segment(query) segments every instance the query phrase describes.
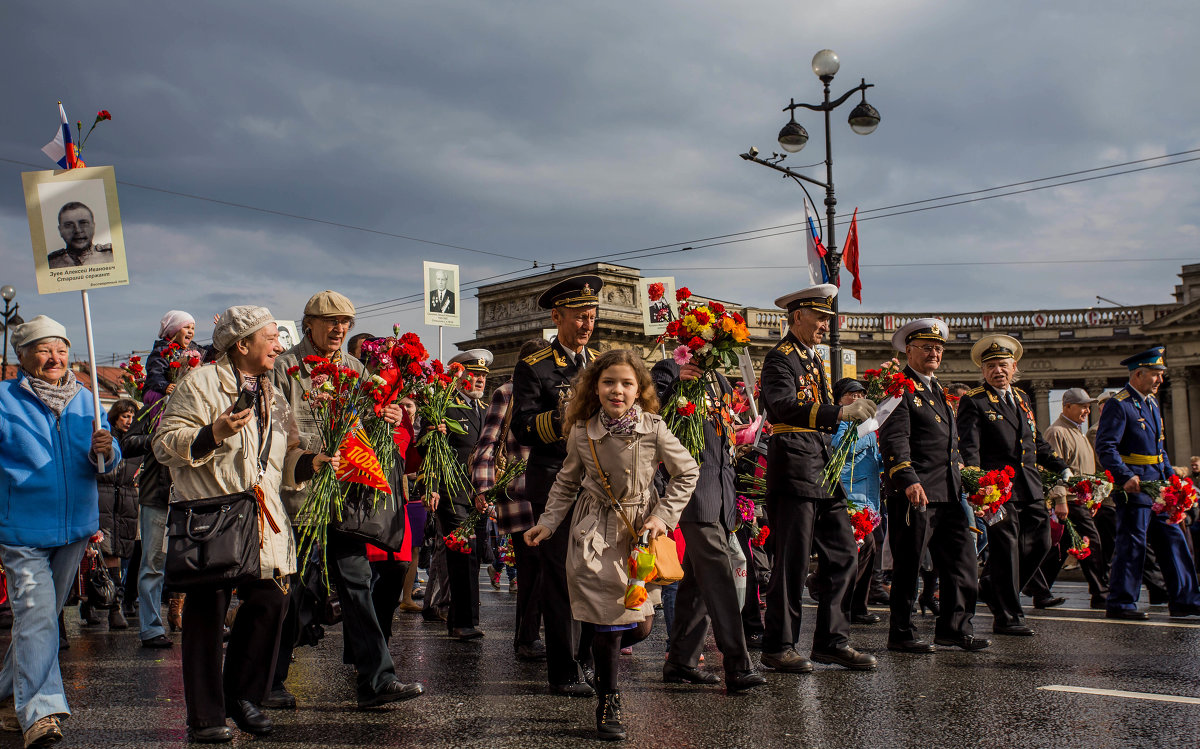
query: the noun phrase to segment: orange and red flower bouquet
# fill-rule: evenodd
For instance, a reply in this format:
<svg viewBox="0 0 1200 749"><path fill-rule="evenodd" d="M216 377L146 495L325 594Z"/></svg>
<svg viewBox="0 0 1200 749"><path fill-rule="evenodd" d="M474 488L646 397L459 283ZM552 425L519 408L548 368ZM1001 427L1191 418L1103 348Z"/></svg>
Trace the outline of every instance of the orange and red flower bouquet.
<svg viewBox="0 0 1200 749"><path fill-rule="evenodd" d="M967 493L967 501L978 510L982 510L985 523L991 525L1005 517L1003 506L1012 496L1012 481L1016 471L1010 466L986 472L976 467L964 467L961 472L963 491Z"/></svg>
<svg viewBox="0 0 1200 749"><path fill-rule="evenodd" d="M692 364L704 371L701 377L686 381L681 380L663 407L663 416L668 427L695 458L699 459L704 446L703 422L717 406L706 396L705 381L716 378L714 373L721 367L737 367L737 352L749 343L750 335L744 319L739 313L727 311L723 305L715 301L694 305L690 302L691 292L686 286L676 291L680 317L668 323L666 332L658 338L658 344L673 341L677 344L671 355L678 365Z"/></svg>

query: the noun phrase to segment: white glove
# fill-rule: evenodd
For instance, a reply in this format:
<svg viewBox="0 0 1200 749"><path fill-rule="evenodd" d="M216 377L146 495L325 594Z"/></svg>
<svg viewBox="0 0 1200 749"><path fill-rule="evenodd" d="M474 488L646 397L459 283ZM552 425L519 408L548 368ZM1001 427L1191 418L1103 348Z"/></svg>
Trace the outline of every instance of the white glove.
<svg viewBox="0 0 1200 749"><path fill-rule="evenodd" d="M839 419L845 421L852 421L862 422L874 416L878 407L872 400L865 398L861 398L841 407L839 414Z"/></svg>
<svg viewBox="0 0 1200 749"><path fill-rule="evenodd" d="M1061 472L1061 478L1064 482L1069 480L1073 475L1072 471L1068 467Z"/></svg>

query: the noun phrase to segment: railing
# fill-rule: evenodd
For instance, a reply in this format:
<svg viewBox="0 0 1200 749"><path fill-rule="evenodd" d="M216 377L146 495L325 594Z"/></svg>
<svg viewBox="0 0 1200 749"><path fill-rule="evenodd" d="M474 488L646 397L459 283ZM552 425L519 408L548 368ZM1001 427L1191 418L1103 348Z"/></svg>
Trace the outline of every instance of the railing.
<svg viewBox="0 0 1200 749"><path fill-rule="evenodd" d="M1158 307L1152 305L1144 307L1120 307L1096 309L1042 310L969 313L947 313L933 314L911 313L841 314L841 330L848 332L891 332L914 320L924 317L937 317L945 321L952 331L1027 330L1066 328L1137 326L1162 316L1169 310L1169 306ZM744 313L752 328L777 329L787 316L783 311L747 308Z"/></svg>

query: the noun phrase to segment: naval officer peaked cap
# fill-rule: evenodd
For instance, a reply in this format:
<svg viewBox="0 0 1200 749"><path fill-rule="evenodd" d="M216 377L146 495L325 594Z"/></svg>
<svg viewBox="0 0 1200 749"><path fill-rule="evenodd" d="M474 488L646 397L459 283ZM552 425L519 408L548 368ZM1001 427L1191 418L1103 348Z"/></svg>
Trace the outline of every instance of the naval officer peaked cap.
<svg viewBox="0 0 1200 749"><path fill-rule="evenodd" d="M922 318L912 321L903 326L894 333L891 341L894 348L898 351L904 351L909 343L918 340L931 340L944 343L948 340L949 334L948 326L943 320L936 318Z"/></svg>
<svg viewBox="0 0 1200 749"><path fill-rule="evenodd" d="M808 308L829 315L833 315L832 303L838 292L837 287L832 284L818 284L780 297L775 300L775 305L788 311L789 314L797 309Z"/></svg>
<svg viewBox="0 0 1200 749"><path fill-rule="evenodd" d="M538 299L538 305L543 309L550 310L563 307L574 308L599 306L599 292L603 285L602 279L594 275L581 275L569 278L557 283L544 292Z"/></svg>
<svg viewBox="0 0 1200 749"><path fill-rule="evenodd" d="M450 364L457 363L462 364L465 370L469 372L488 374L490 365L493 360L493 356L491 352L485 349L471 349L459 354L450 360Z"/></svg>

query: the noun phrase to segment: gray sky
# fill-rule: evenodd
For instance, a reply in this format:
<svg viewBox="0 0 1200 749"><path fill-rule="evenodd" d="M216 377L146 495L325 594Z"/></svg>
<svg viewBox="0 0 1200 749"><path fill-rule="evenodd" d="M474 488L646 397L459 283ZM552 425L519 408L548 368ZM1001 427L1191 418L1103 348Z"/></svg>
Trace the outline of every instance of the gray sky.
<svg viewBox="0 0 1200 749"><path fill-rule="evenodd" d="M54 134L59 98L73 121L111 110L83 154L90 165L113 164L119 180L513 256L515 260L318 224L125 186L119 189L133 284L92 293L98 352L108 354L148 348L166 309L185 308L200 320L198 338L210 336L212 314L236 303L266 303L278 317L297 318L312 292L333 287L363 305L420 292L423 259L462 264L464 281L545 264L796 222L802 218L800 189L737 155L753 145L769 155L789 98L819 101L821 86L809 67L813 52L829 46L842 57L835 95L867 78L883 123L872 136L858 137L845 124L851 103L832 115L839 209L869 209L1199 147L1199 50L1192 37L1200 11L1194 2L1167 0L1138 7L1108 2L748 2L679 1L597 4L475 0L316 3L292 2L137 3L8 3L0 13L8 106L0 125L0 158L53 167L38 149ZM1168 302L1181 263L1148 258L1199 258L1197 162L1038 192L860 223L865 305L847 299L842 309L950 311L1087 307L1098 294L1126 303ZM737 266L802 266L803 234L789 235L627 262L714 296L758 306L807 283L804 269L738 270ZM37 296L18 165L0 161L0 282L16 285L23 315L51 314L83 340L78 294ZM414 304L361 319L357 330L384 334L395 322L437 343ZM812 141L786 163L807 166L822 157L823 127L815 113L801 112ZM446 330L447 344L473 335L477 308L467 292L462 330ZM1078 261L1070 265L895 265L1050 260ZM1097 263L1133 256L1143 263Z"/></svg>

